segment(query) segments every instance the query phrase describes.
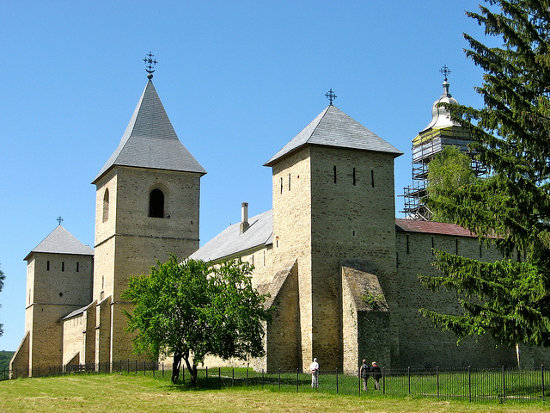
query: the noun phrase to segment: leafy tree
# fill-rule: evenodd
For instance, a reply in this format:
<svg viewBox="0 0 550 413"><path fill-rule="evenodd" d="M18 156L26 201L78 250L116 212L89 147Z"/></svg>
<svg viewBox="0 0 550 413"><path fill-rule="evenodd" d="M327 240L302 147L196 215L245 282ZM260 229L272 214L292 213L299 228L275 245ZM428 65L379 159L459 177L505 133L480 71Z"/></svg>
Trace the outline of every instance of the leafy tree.
<svg viewBox="0 0 550 413"><path fill-rule="evenodd" d="M270 311L265 309L263 305L267 296L259 294L252 286L250 275L253 267L246 263L230 261L214 266L203 262L189 259L181 263L173 255L167 262L158 264L152 268L150 274L132 277L127 290L121 296L136 304L132 313L128 313L128 331L137 333L133 343L137 353L146 353L157 359L160 354L167 356L173 355L172 381L176 383L182 358L191 374L192 385L196 385L198 364L203 363L206 355L218 356L224 359L234 358L245 359L250 356L256 357L264 354L262 340L264 335L263 322L270 321Z"/></svg>
<svg viewBox="0 0 550 413"><path fill-rule="evenodd" d="M445 203L448 199L447 193L456 191L463 186L469 184L473 184L478 179L473 171L471 167L471 159L467 154L463 153L455 146L446 146L444 150L431 160L428 165L429 169L428 174L428 194L435 204L441 203ZM443 222L453 222L453 219L449 219L446 215L440 212L441 207L433 211L432 221Z"/></svg>
<svg viewBox="0 0 550 413"><path fill-rule="evenodd" d="M1 292L3 288L3 284L5 277L5 276L1 269L0 272L0 292ZM0 324L0 336L4 335L3 334L3 324Z"/></svg>
<svg viewBox="0 0 550 413"><path fill-rule="evenodd" d="M455 105L449 106L452 116L470 130L475 139L471 146L478 160L489 169L489 177L456 187L438 189L438 196L428 201L431 209L446 218L476 233L484 243L494 242L501 250L505 259L490 264L438 251L436 265L444 274L439 277L421 276L421 282L433 289L445 288L458 291L464 312L460 315L439 313L425 309L420 310L438 326L455 332L459 340L466 336L490 334L500 343L508 345L523 343L535 345L550 345L550 57L550 13L548 0L488 0L478 13L466 13L485 28L485 33L503 40L501 47L489 47L465 33L470 48L465 54L484 70L483 83L477 90L484 98L484 107L480 109Z"/></svg>

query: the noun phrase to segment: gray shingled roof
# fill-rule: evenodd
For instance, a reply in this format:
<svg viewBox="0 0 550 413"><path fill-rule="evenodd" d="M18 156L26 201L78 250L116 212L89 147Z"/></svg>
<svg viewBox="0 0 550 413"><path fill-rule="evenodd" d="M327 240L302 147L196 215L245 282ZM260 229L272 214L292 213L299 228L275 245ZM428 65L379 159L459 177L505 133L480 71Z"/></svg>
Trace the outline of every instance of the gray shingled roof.
<svg viewBox="0 0 550 413"><path fill-rule="evenodd" d="M204 169L179 140L151 80L149 80L117 148L107 161L93 181L93 184L114 165L128 166L157 169L193 172L203 174L207 173Z"/></svg>
<svg viewBox="0 0 550 413"><path fill-rule="evenodd" d="M322 145L389 153L399 157L403 153L333 105L330 105L323 111L307 126L268 161L263 165L268 166L272 166L274 162L297 150L307 144Z"/></svg>
<svg viewBox="0 0 550 413"><path fill-rule="evenodd" d="M272 210L270 210L249 218L249 227L242 235L240 232L240 222L232 225L227 228L190 256L191 259L210 261L216 260L263 245L268 245L272 243Z"/></svg>
<svg viewBox="0 0 550 413"><path fill-rule="evenodd" d="M86 255L94 255L93 249L88 246L83 244L63 227L64 226L59 225L23 259L26 260L34 253L48 253L63 254Z"/></svg>
<svg viewBox="0 0 550 413"><path fill-rule="evenodd" d="M63 317L62 316L62 320L66 320L77 315L81 314L94 304L94 302L93 302L89 304L73 311L71 312L67 315Z"/></svg>

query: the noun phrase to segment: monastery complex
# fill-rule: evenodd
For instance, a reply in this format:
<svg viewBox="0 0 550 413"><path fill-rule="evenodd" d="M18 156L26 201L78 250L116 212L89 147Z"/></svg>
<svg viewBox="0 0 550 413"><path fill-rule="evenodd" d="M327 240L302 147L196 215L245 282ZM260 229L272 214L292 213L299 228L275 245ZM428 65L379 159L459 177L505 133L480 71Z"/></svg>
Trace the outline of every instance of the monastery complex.
<svg viewBox="0 0 550 413"><path fill-rule="evenodd" d="M432 293L419 283L418 274L437 274L432 265L434 248L491 261L501 256L495 249L482 247L475 236L459 226L428 221L421 200L423 188L406 193L414 200L407 219L395 219L394 161L402 152L331 104L263 165L272 169L273 209L249 218L247 203L241 204L242 219L199 248L200 178L207 172L178 139L150 77L118 146L96 176L95 246L93 250L75 238L60 224L24 258L28 262L25 334L9 368L18 376L37 376L40 369L90 363L103 370L111 368L121 360L136 360L130 335L124 331L127 321L124 311L133 308L120 298L130 276L147 273L157 261L166 261L170 254L213 262L239 258L254 265L253 283L260 292L271 294L267 304L277 306L273 321L266 329L264 358L247 361L250 366L268 371L307 369L313 358L318 358L323 370L339 369L349 373L356 373L362 357L377 361L386 368L415 367L495 367L515 365L515 348L497 347L491 339L469 340L457 347L455 335L435 329L417 310L422 307L446 311L460 311L454 294ZM465 147L467 136L438 102L454 102L445 78L443 95L433 104L431 123L419 134L411 133L414 148L421 151L418 163L426 167L428 149L449 144ZM550 362L549 351L522 346L522 363L527 367ZM221 365L222 361L211 359L207 366Z"/></svg>

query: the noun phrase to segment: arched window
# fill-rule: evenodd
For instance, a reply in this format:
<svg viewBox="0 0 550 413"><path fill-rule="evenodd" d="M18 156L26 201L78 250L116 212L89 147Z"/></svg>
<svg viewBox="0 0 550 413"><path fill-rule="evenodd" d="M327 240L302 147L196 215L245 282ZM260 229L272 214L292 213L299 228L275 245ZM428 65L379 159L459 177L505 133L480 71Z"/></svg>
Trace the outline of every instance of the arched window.
<svg viewBox="0 0 550 413"><path fill-rule="evenodd" d="M109 210L109 193L108 189L106 189L104 194L103 203L103 207L102 222L106 222L108 220Z"/></svg>
<svg viewBox="0 0 550 413"><path fill-rule="evenodd" d="M151 191L149 201L149 217L153 217L164 218L164 196L163 192L159 189L155 189Z"/></svg>

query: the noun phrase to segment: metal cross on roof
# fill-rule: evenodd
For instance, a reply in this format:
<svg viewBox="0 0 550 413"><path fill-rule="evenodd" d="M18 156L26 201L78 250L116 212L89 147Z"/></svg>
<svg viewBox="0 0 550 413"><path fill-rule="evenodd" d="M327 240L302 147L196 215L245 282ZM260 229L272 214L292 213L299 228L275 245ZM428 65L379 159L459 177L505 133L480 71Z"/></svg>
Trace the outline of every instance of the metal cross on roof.
<svg viewBox="0 0 550 413"><path fill-rule="evenodd" d="M145 63L145 69L148 74L147 78L151 79L155 70L155 66L158 62L155 58L154 60L154 56L150 51L143 60Z"/></svg>
<svg viewBox="0 0 550 413"><path fill-rule="evenodd" d="M326 97L329 99L330 105L333 105L333 102L336 97L337 99L337 97L332 89L331 89L325 94L325 98Z"/></svg>
<svg viewBox="0 0 550 413"><path fill-rule="evenodd" d="M63 223L63 219L60 215L56 220L57 220L59 225L61 225L62 221Z"/></svg>
<svg viewBox="0 0 550 413"><path fill-rule="evenodd" d="M441 72L444 76L444 81L447 81L448 79L448 74L452 73L451 72L451 70L446 66L448 65L444 65L440 70L440 74Z"/></svg>

